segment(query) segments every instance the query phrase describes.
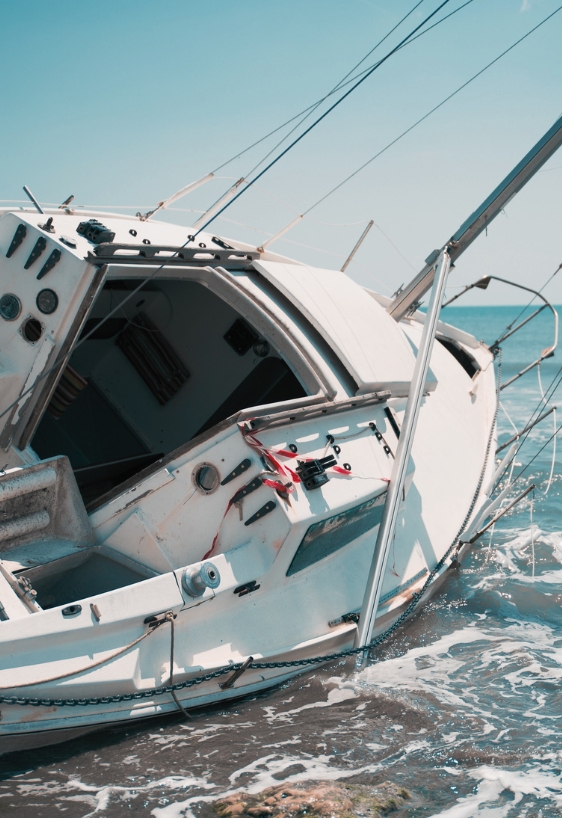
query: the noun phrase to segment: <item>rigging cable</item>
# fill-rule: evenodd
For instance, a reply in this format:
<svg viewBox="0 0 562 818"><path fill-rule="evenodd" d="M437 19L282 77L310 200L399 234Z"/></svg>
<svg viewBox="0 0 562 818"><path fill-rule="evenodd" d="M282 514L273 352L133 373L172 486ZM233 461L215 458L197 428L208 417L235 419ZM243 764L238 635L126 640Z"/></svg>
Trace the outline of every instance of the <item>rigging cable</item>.
<svg viewBox="0 0 562 818"><path fill-rule="evenodd" d="M338 85L324 97L312 104L277 127L217 167L212 173L216 173L232 162L239 158L270 137L305 114L311 112L332 95L342 88L345 87L370 69L368 68L346 81L344 77ZM405 44L401 48L413 42L470 4L474 0L468 0L466 2L413 37ZM356 68L382 43L385 37L356 65ZM400 22L406 19L407 15ZM396 29L395 28L389 34Z"/></svg>
<svg viewBox="0 0 562 818"><path fill-rule="evenodd" d="M166 263L172 258L177 257L179 250L183 249L189 244L207 227L253 185L260 178L321 122L383 64L404 45L433 17L451 0L443 0L437 8L432 12L391 50L368 70L356 83L337 100L301 134L274 159L252 180L233 197L216 213L201 226L195 233L190 235L185 243L160 265L121 301L119 306L110 311L90 332L85 334L71 350L75 350L91 336L104 323L115 313L122 308L125 303L130 300L165 267ZM62 367L70 356L70 350L63 358L58 360L38 377L35 382L14 401L0 414L1 419L18 404L24 396L29 393L57 367Z"/></svg>
<svg viewBox="0 0 562 818"><path fill-rule="evenodd" d="M325 200L400 140L439 109L502 58L548 21L562 9L561 5L534 27L464 83L398 136L326 194L303 213L304 216Z"/></svg>
<svg viewBox="0 0 562 818"><path fill-rule="evenodd" d="M305 115L298 114L296 118L303 116L293 127L290 131L281 138L276 144L246 175L254 173L269 157L284 142L299 128L302 123L312 115L323 102L343 87L348 84L347 81L362 64L418 7L425 1L419 0L384 37L341 79L326 95L311 106L303 113Z"/></svg>
<svg viewBox="0 0 562 818"><path fill-rule="evenodd" d="M380 65L394 53L422 26L444 6L448 0L444 0L442 4L417 27L394 49L384 58L372 67L368 73L305 131L274 160L253 180L251 184L266 173L269 168L274 164L323 119ZM377 155L381 154L424 120L475 79L549 20L562 9L562 5L533 28L468 81L461 86L410 128L398 137ZM131 299L165 267L165 261L150 274L146 276L136 288L121 302L119 307L110 312L88 333L82 337L72 349L72 352L83 343L124 304ZM23 397L29 393L56 368L63 365L60 359L41 374L37 380L0 414L0 418L6 415ZM248 188L244 188L233 198L198 231L196 235L222 214ZM180 249L184 248L193 239L189 239ZM363 168L377 157L376 156L364 164ZM337 186L341 187L351 176ZM335 189L322 198L324 199L336 190ZM356 175L362 168L359 168L352 176ZM67 353L66 360L70 357ZM178 251L173 255L177 256Z"/></svg>
<svg viewBox="0 0 562 818"><path fill-rule="evenodd" d="M443 0L439 6L430 14L392 49L376 63L322 114L297 137L262 170L252 179L246 182L246 186L226 202L224 206L209 218L188 241L186 245L192 241L223 212L250 189L253 184L264 175L332 112L380 67L405 44L433 17L451 0Z"/></svg>

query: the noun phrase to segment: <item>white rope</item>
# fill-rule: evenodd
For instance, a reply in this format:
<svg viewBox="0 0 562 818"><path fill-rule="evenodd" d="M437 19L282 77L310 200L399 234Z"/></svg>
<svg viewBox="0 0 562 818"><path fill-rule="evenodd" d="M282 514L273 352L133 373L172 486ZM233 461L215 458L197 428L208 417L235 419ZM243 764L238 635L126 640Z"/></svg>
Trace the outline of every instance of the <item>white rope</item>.
<svg viewBox="0 0 562 818"><path fill-rule="evenodd" d="M531 500L530 505L530 514L531 536L531 543L532 565L532 577L535 578L535 546L534 535L533 512L534 500Z"/></svg>
<svg viewBox="0 0 562 818"><path fill-rule="evenodd" d="M556 452L556 439L557 437L556 432L557 426L556 411L556 407L552 411L554 427L553 428L554 433L553 440L553 445L551 467L549 476L544 494L546 496L548 495L552 482L555 464ZM537 373L539 389L540 391L542 400L546 407L551 405L546 399L542 383L541 370L541 362L537 366Z"/></svg>

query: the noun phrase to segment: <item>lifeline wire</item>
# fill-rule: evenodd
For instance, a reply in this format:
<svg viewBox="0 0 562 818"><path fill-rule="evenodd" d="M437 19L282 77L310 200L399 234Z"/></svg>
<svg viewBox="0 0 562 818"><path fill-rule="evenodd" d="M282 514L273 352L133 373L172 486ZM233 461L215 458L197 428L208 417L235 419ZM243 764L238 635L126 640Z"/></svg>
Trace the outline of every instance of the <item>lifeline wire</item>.
<svg viewBox="0 0 562 818"><path fill-rule="evenodd" d="M379 67L385 62L401 47L443 7L451 0L444 0L441 4L417 26L395 47L365 73L363 77L344 94L325 112L317 119L258 174L254 179L247 182L247 187L243 188L231 199L194 234L189 236L186 242L148 276L120 302L119 306L110 311L91 331L81 338L71 351L75 350L93 334L104 323L126 303L130 300L166 266L170 259L176 258L180 250L185 248L189 244L258 180L340 104L349 96ZM37 380L0 414L0 419L5 415L57 367L61 366L70 355L70 351L63 360L59 360L43 373Z"/></svg>
<svg viewBox="0 0 562 818"><path fill-rule="evenodd" d="M562 262L541 288L538 293L534 295L528 303L519 313L506 327L500 335L500 338L513 327L513 326L525 312L533 303L536 299L539 294L541 294L546 287L552 280L562 268Z"/></svg>
<svg viewBox="0 0 562 818"><path fill-rule="evenodd" d="M458 88L393 140L346 178L305 211L303 215L307 214L339 189L350 180L394 145L465 88L513 49L550 19L562 9L562 4L554 11L528 32Z"/></svg>
<svg viewBox="0 0 562 818"><path fill-rule="evenodd" d="M477 502L485 476L493 440L499 406L499 400L502 362L499 357L496 390L496 406L484 455L484 461L472 500L466 515L456 536L446 552L428 575L421 589L413 594L411 600L392 625L376 637L367 645L321 656L283 662L252 662L247 666L252 669L294 667L307 667L364 653L384 643L405 621L414 612L429 586L437 574L457 549L457 554L462 546L460 539L471 517ZM194 686L216 679L225 674L242 668L245 663L230 664L202 676L173 684L131 693L100 697L59 699L16 696L5 696L0 694L0 702L8 704L24 706L80 706L101 705L126 701L135 701L162 695Z"/></svg>

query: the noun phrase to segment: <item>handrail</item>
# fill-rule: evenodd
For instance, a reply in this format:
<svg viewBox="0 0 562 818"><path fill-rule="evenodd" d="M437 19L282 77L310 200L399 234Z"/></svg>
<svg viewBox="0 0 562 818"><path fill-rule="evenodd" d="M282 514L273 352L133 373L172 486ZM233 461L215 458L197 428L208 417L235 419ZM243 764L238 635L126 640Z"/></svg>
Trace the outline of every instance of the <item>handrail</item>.
<svg viewBox="0 0 562 818"><path fill-rule="evenodd" d="M473 288L486 289L491 280L498 281L533 294L544 302L542 306L515 326L511 325L504 331L496 341L489 346L490 351L496 353L501 343L528 323L545 309L550 309L554 320L554 336L552 344L544 349L538 358L511 378L500 385L501 391L546 359L553 356L558 345L559 325L559 319L557 311L541 292L526 286L498 276L486 275L466 287L446 302L443 307L448 306Z"/></svg>
<svg viewBox="0 0 562 818"><path fill-rule="evenodd" d="M478 208L461 226L448 242L447 246L453 263L488 226L492 221L556 151L562 143L562 116L554 124ZM396 321L401 320L431 287L435 274L435 263L440 251L434 251L426 260L426 264L419 274L397 295L387 310Z"/></svg>

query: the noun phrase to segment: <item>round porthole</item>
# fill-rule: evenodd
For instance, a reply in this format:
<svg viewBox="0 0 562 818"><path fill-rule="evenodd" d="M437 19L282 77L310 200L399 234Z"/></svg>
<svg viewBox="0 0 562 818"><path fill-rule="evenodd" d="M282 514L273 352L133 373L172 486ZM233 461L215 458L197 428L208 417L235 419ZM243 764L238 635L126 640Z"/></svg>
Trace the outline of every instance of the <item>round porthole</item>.
<svg viewBox="0 0 562 818"><path fill-rule="evenodd" d="M3 295L0 299L0 313L1 317L8 321L16 320L20 315L22 306L19 297L9 293Z"/></svg>
<svg viewBox="0 0 562 818"><path fill-rule="evenodd" d="M41 313L48 315L53 313L57 308L59 303L57 294L52 289L44 289L39 292L36 301L37 307Z"/></svg>
<svg viewBox="0 0 562 818"><path fill-rule="evenodd" d="M220 481L220 476L216 467L212 463L202 462L195 467L192 477L195 488L202 494L209 494L213 492L218 488Z"/></svg>
<svg viewBox="0 0 562 818"><path fill-rule="evenodd" d="M42 334L43 329L41 324L37 319L30 317L22 324L21 332L24 338L30 343L34 343L38 341Z"/></svg>

